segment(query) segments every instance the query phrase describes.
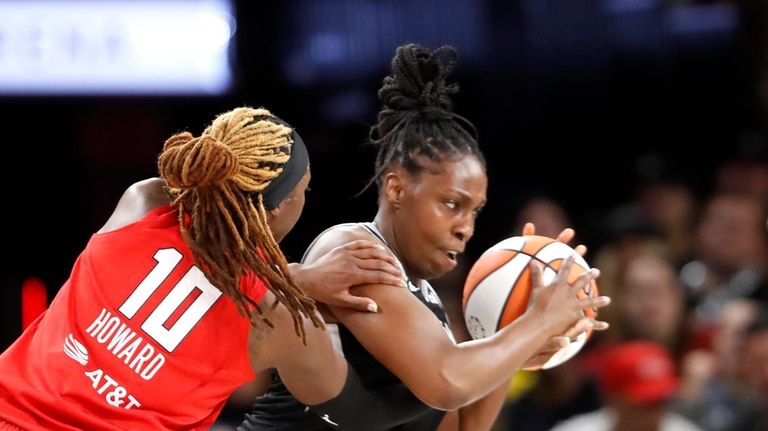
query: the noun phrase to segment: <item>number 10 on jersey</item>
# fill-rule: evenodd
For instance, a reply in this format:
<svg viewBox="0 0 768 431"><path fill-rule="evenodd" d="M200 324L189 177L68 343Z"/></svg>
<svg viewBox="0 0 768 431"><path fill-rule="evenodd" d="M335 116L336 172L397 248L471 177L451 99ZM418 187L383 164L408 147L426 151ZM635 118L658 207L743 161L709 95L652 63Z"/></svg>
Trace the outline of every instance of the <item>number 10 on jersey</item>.
<svg viewBox="0 0 768 431"><path fill-rule="evenodd" d="M179 344L189 333L221 296L222 292L210 283L199 268L192 266L184 275L141 325L143 331L169 352L173 352ZM151 271L119 308L119 311L129 319L133 318L138 311L149 299L177 266L182 259L182 255L177 249L170 248L158 250L153 257L157 263ZM195 289L201 291L197 297L173 324L170 328L166 328L165 323Z"/></svg>

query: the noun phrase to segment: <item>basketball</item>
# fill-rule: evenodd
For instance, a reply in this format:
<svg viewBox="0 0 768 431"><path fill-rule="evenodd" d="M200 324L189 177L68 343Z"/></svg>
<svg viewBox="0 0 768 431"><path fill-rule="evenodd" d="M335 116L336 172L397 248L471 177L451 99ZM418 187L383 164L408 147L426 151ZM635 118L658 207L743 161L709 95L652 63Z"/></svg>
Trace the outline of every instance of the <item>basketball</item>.
<svg viewBox="0 0 768 431"><path fill-rule="evenodd" d="M473 339L485 338L512 322L524 313L528 304L532 286L529 264L533 258L543 263L543 280L545 285L552 281L563 262L569 255L577 254L567 278L569 283L574 283L578 276L590 269L588 263L567 244L548 237L536 235L526 235L507 238L485 251L473 265L468 274L463 291L462 304L466 326ZM546 369L560 365L574 356L581 350L591 335L591 330L580 334L572 343L556 352L541 368ZM580 299L598 296L598 287L593 279L588 286L577 294ZM585 316L594 319L597 315L597 309L585 310Z"/></svg>

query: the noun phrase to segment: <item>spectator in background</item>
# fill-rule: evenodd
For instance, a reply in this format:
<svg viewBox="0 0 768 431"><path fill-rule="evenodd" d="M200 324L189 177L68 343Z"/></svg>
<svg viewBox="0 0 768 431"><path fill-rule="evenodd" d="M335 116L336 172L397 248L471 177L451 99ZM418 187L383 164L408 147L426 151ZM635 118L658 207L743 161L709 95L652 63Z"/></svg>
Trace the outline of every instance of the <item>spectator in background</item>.
<svg viewBox="0 0 768 431"><path fill-rule="evenodd" d="M625 264L620 273L615 290L617 301L616 306L618 317L613 334L625 340L643 340L656 342L663 345L676 357L684 343L685 325L685 307L684 292L673 264L664 254L649 247L641 250Z"/></svg>
<svg viewBox="0 0 768 431"><path fill-rule="evenodd" d="M705 334L711 332L712 325L717 321L723 308L730 300L738 298L754 298L764 301L768 298L765 282L766 262L768 258L768 242L766 236L766 214L762 202L747 194L734 194L720 193L714 195L707 201L696 231L696 242L695 259L685 265L681 271L681 277L687 289L691 307L694 313L696 330Z"/></svg>
<svg viewBox="0 0 768 431"><path fill-rule="evenodd" d="M537 235L545 236L555 238L565 229L573 225L569 216L565 209L553 199L545 196L536 196L526 201L518 212L513 232L522 232L524 224L531 221L536 227L536 231Z"/></svg>
<svg viewBox="0 0 768 431"><path fill-rule="evenodd" d="M758 159L747 157L738 157L725 162L718 167L715 174L715 189L720 192L725 193L742 193L763 201L768 201L768 164Z"/></svg>
<svg viewBox="0 0 768 431"><path fill-rule="evenodd" d="M531 431L548 431L558 422L580 414L593 411L601 406L600 396L594 380L586 371L582 362L584 351L575 357L555 368L533 372L522 371L516 376L507 401L497 421L495 429L500 430Z"/></svg>
<svg viewBox="0 0 768 431"><path fill-rule="evenodd" d="M762 132L746 131L739 140L732 155L720 163L715 169L713 189L719 193L747 194L762 202L768 202L768 142Z"/></svg>
<svg viewBox="0 0 768 431"><path fill-rule="evenodd" d="M693 247L693 230L698 209L698 202L693 190L684 179L679 166L674 166L672 161L650 153L638 159L636 170L637 182L633 201L630 205L637 213L638 217L642 217L659 235L668 251L669 256L677 268L690 259Z"/></svg>
<svg viewBox="0 0 768 431"><path fill-rule="evenodd" d="M687 353L683 359L681 366L681 387L678 407L679 411L708 431L742 431L755 415L756 408L754 400L750 399L744 364L744 339L746 329L755 321L759 308L759 302L745 299L735 299L726 304L722 311L714 334L711 348L700 347ZM759 368L764 367L765 362Z"/></svg>
<svg viewBox="0 0 768 431"><path fill-rule="evenodd" d="M600 290L608 294L618 294L624 282L624 275L633 259L642 254L655 254L671 261L676 268L689 259L691 225L695 211L693 194L680 177L670 160L655 154L648 154L639 158L635 166L635 185L632 200L607 211L603 217L598 217L593 229L600 238L600 245L593 253L592 265L601 268ZM622 338L619 326L623 323L619 306L605 310L605 318L616 329L599 335L614 341Z"/></svg>
<svg viewBox="0 0 768 431"><path fill-rule="evenodd" d="M746 330L743 347L743 358L742 363L745 377L750 386L750 392L755 398L757 405L754 416L745 422L744 431L768 431L768 309L763 304L757 311L754 320Z"/></svg>
<svg viewBox="0 0 768 431"><path fill-rule="evenodd" d="M641 255L650 255L665 256L666 249L660 235L647 220L625 206L610 213L604 220L608 240L594 254L594 258L590 261L593 266L601 268L601 276L599 286L601 292L610 295L622 295L625 274L633 259ZM611 324L612 330L597 335L601 339L611 342L615 342L623 338L624 317L619 307L610 307L601 312L601 317Z"/></svg>
<svg viewBox="0 0 768 431"><path fill-rule="evenodd" d="M671 402L677 393L678 381L672 357L662 345L644 341L636 341L615 345L604 352L597 376L600 390L604 400L604 407L593 412L575 416L556 425L551 431L611 431L615 430L628 431L695 431L701 429L685 418L671 411Z"/></svg>

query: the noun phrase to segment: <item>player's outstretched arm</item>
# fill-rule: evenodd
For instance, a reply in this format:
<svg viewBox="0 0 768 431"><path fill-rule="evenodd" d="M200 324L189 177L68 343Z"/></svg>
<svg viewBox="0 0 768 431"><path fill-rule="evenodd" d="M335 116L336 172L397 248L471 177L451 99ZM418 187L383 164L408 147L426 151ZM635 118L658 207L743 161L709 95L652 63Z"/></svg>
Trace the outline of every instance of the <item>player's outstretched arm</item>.
<svg viewBox="0 0 768 431"><path fill-rule="evenodd" d="M571 286L565 278L574 259L569 259L553 282L541 290L528 312L493 336L456 345L447 335L440 321L406 289L393 289L380 285L368 285L357 288L355 293L369 297L378 303L381 313L360 313L338 307L331 307L332 312L355 336L372 355L392 372L423 402L438 409L455 410L486 395L511 376L533 354L544 346L550 337L561 334L578 321L583 309L606 306L609 300L603 297L581 300L576 299L576 292L597 276L597 271L587 272ZM360 239L366 239L364 230L357 234L349 230L331 230L319 239L305 261L311 263L314 258L339 245ZM541 268L534 268L534 273L541 284Z"/></svg>

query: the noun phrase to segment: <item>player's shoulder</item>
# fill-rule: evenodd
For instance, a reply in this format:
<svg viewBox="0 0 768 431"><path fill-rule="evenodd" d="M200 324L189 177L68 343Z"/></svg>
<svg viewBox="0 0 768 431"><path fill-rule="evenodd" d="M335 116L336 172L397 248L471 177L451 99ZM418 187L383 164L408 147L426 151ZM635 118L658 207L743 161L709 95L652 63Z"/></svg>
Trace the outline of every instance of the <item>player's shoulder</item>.
<svg viewBox="0 0 768 431"><path fill-rule="evenodd" d="M309 262L315 257L323 255L332 249L338 246L344 245L357 240L374 240L373 235L365 227L365 223L342 223L329 227L316 236L305 252L302 262Z"/></svg>
<svg viewBox="0 0 768 431"><path fill-rule="evenodd" d="M130 185L126 190L126 194L133 194L137 195L142 196L154 195L164 190L166 184L164 180L160 178L156 177L153 177L138 181Z"/></svg>
<svg viewBox="0 0 768 431"><path fill-rule="evenodd" d="M137 221L143 217L150 211L169 202L164 180L155 177L142 180L132 184L125 190L117 204L112 214L106 223L98 232L103 233L115 230Z"/></svg>
<svg viewBox="0 0 768 431"><path fill-rule="evenodd" d="M318 235L316 239L318 240L322 239L327 241L338 240L345 243L351 241L361 239L370 239L371 235L369 231L365 227L366 223L342 223L330 227L326 229Z"/></svg>

